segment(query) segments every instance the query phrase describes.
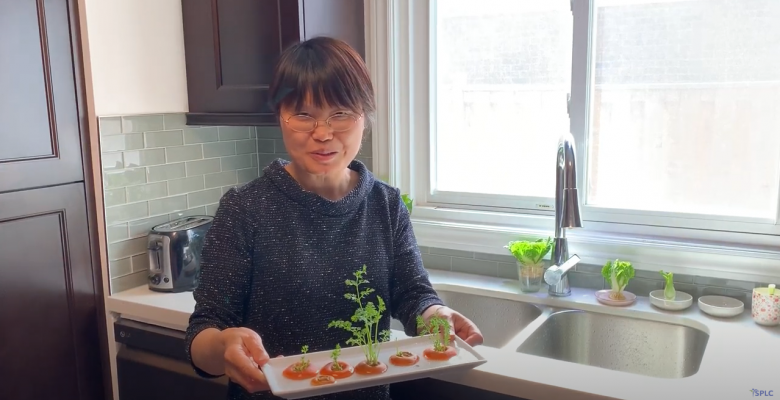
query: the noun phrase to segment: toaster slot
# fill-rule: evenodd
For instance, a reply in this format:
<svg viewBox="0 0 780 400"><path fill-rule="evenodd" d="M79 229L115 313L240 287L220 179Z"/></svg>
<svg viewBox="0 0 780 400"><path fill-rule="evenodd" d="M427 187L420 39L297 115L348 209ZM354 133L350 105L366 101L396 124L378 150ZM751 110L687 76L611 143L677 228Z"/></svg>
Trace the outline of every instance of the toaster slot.
<svg viewBox="0 0 780 400"><path fill-rule="evenodd" d="M170 287L170 238L163 235L149 234L147 241L147 253L149 261L149 282L151 286L163 288Z"/></svg>
<svg viewBox="0 0 780 400"><path fill-rule="evenodd" d="M149 268L152 273L162 272L162 237L158 238L150 238L148 244Z"/></svg>
<svg viewBox="0 0 780 400"><path fill-rule="evenodd" d="M188 217L183 217L176 220L155 226L152 230L158 232L173 232L190 230L209 223L214 219L210 216L186 216Z"/></svg>

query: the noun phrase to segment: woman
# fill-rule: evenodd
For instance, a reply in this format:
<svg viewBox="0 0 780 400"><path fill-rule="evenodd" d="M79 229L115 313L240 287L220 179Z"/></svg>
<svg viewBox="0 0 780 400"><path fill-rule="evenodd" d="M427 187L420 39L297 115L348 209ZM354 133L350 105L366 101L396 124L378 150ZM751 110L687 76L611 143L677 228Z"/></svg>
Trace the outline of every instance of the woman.
<svg viewBox="0 0 780 400"><path fill-rule="evenodd" d="M482 344L482 335L473 323L444 304L430 284L399 190L375 179L365 165L355 159L368 123L373 119L375 110L373 90L367 69L359 55L344 42L322 37L296 44L281 54L269 92L279 118L283 140L291 161L277 159L265 168L261 178L224 194L203 246L200 285L194 293L196 304L187 333L187 350L196 372L207 377L226 375L230 378L229 399L273 399L260 368L271 357L300 354L303 344L312 352L333 349L337 343L344 347L351 334L345 330L327 327L331 320L349 320L357 306L343 295L351 290L344 282L365 265L369 287L376 291L369 296L376 304L376 294L388 305L379 330L389 329L391 316L403 322L406 335L417 335L416 317L421 314L426 321L434 312L449 319L456 335L473 345ZM355 399L390 399L387 385L322 398Z"/></svg>

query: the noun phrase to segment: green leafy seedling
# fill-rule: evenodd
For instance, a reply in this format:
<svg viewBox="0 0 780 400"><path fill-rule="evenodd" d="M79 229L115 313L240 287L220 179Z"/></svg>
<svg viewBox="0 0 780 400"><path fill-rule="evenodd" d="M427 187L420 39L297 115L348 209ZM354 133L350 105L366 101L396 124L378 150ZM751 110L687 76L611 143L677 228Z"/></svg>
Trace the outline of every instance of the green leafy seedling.
<svg viewBox="0 0 780 400"><path fill-rule="evenodd" d="M361 289L361 285L369 283L364 277L367 273L367 268L365 264L361 269L354 272L355 280L347 279L345 282L348 287L354 288L354 293L346 293L345 298L357 303L358 307L349 321L335 320L329 323L328 328L334 327L344 329L352 333L352 338L348 339L346 344L360 346L364 353L367 365L374 366L381 364L378 359L380 344L389 340L391 332L387 329L380 332L378 326L383 314L386 310L386 306L381 296L377 296L377 305L370 301L363 303L364 299L370 294L374 292L373 288Z"/></svg>
<svg viewBox="0 0 780 400"><path fill-rule="evenodd" d="M540 239L536 241L510 241L504 248L508 249L511 254L515 257L517 261L524 265L530 266L537 265L541 265L543 259L553 248L553 243L552 239L548 237L547 239Z"/></svg>
<svg viewBox="0 0 780 400"><path fill-rule="evenodd" d="M676 291L674 287L673 278L673 272L665 272L661 269L660 273L665 280L664 297L667 300L674 300L676 297Z"/></svg>
<svg viewBox="0 0 780 400"><path fill-rule="evenodd" d="M427 325L421 316L417 315L417 326L420 330L420 333L424 335L431 335L431 339L433 343L433 347L435 351L444 352L448 347L450 343L450 325L447 319L439 316L438 314L432 315Z"/></svg>
<svg viewBox="0 0 780 400"><path fill-rule="evenodd" d="M305 356L305 355L308 351L308 345L303 345L301 350L302 354L300 361L299 361L294 365L293 370L296 372L300 372L304 370L309 367L309 361Z"/></svg>
<svg viewBox="0 0 780 400"><path fill-rule="evenodd" d="M408 194L402 194L402 199L410 215L411 215L413 208L413 201Z"/></svg>
<svg viewBox="0 0 780 400"><path fill-rule="evenodd" d="M617 259L616 260L607 262L602 269L602 275L606 280L610 282L611 287L610 298L617 300L624 300L625 298L623 292L629 281L635 276L635 271L631 263Z"/></svg>
<svg viewBox="0 0 780 400"><path fill-rule="evenodd" d="M333 364L331 365L331 369L335 371L341 371L342 369L341 365L338 361L338 358L341 352L341 349L340 344L337 344L335 348L331 353L331 359L333 360Z"/></svg>

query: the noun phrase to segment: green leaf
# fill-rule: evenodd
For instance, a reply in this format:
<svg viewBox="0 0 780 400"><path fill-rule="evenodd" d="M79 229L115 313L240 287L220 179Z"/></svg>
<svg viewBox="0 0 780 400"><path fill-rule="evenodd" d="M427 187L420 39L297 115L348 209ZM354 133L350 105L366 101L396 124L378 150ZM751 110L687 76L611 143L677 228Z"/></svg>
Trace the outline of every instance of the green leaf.
<svg viewBox="0 0 780 400"><path fill-rule="evenodd" d="M389 332L378 332L379 323L386 308L384 300L380 296L376 296L376 305L372 300L363 304L363 299L374 292L374 288L361 288L362 284L369 283L363 277L367 272L367 267L364 263L361 269L354 272L355 280L345 280L346 285L351 288L349 292L345 294L345 298L358 304L351 318L351 322L338 320L329 322L328 328L340 328L349 331L353 336L345 342L351 345L360 346L363 350L367 361L370 365L374 365L378 362L379 346L380 342L389 340Z"/></svg>
<svg viewBox="0 0 780 400"><path fill-rule="evenodd" d="M412 213L413 207L413 199L410 198L408 194L402 194L402 199L410 215Z"/></svg>
<svg viewBox="0 0 780 400"><path fill-rule="evenodd" d="M602 276L610 282L612 291L616 293L621 293L627 285L630 280L634 277L635 271L631 263L617 259L613 261L609 260L602 268Z"/></svg>
<svg viewBox="0 0 780 400"><path fill-rule="evenodd" d="M676 292L674 287L673 278L673 273L671 272L666 273L661 269L660 273L665 280L664 297L667 300L674 300L676 297Z"/></svg>
<svg viewBox="0 0 780 400"><path fill-rule="evenodd" d="M541 263L543 259L553 248L553 240L549 237L546 239L541 239L534 241L510 241L504 248L508 249L513 256L522 264L527 265L536 265Z"/></svg>
<svg viewBox="0 0 780 400"><path fill-rule="evenodd" d="M418 328L421 328L421 334L426 335L430 335L435 351L444 351L450 343L450 325L447 319L439 316L438 314L435 314L430 317L427 325L424 321L421 316L417 315L417 322Z"/></svg>

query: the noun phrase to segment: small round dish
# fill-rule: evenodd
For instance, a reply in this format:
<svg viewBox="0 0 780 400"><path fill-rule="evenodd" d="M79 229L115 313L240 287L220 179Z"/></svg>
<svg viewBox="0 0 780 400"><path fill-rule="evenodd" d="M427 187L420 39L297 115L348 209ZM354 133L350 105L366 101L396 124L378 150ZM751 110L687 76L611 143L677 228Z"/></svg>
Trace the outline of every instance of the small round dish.
<svg viewBox="0 0 780 400"><path fill-rule="evenodd" d="M715 295L707 295L699 298L698 301L699 308L704 312L710 315L718 317L733 317L741 314L744 310L744 303L741 301L731 297Z"/></svg>
<svg viewBox="0 0 780 400"><path fill-rule="evenodd" d="M634 303L636 299L636 295L632 293L625 290L622 292L625 298L624 300L617 300L610 297L611 290L605 288L605 290L596 291L595 295L598 301L603 304L611 306L626 306L630 305Z"/></svg>
<svg viewBox="0 0 780 400"><path fill-rule="evenodd" d="M693 301L693 297L689 294L684 292L676 291L674 300L666 300L664 297L664 289L657 290L651 291L649 296L651 304L661 309L673 311L678 311L686 309L692 305Z"/></svg>

